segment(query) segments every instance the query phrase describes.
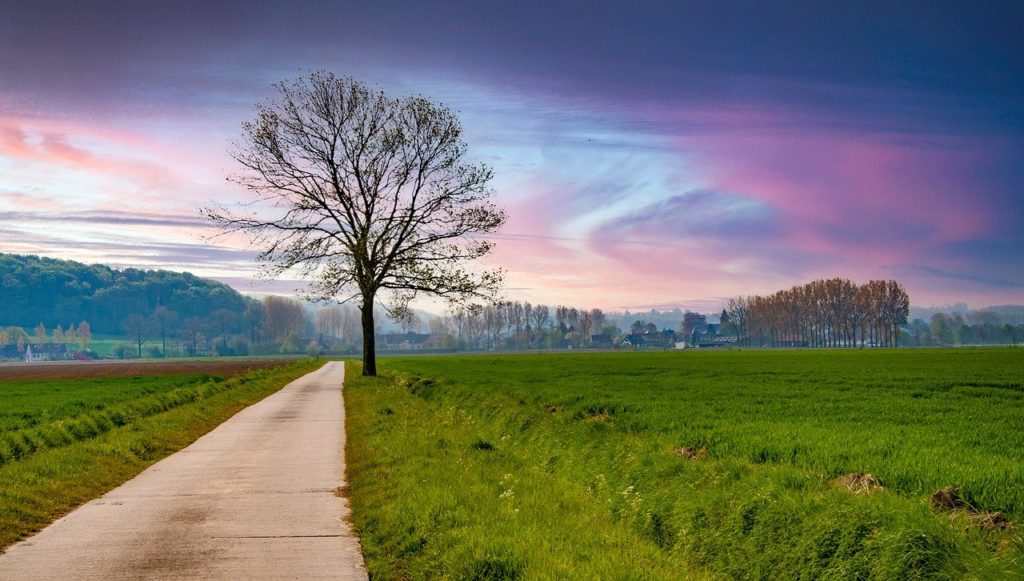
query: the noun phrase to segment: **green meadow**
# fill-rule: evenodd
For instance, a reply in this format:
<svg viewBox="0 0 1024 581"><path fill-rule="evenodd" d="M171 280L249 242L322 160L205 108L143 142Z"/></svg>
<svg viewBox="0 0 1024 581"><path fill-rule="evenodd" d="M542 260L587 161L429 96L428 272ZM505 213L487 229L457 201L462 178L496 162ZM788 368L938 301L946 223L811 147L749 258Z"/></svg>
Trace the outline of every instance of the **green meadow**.
<svg viewBox="0 0 1024 581"><path fill-rule="evenodd" d="M831 350L639 353L432 357L383 360L382 378L359 378L350 366L346 386L349 480L353 514L371 574L384 578L821 578L844 579L964 578L1024 578L1024 350L1007 348L968 350ZM954 486L953 503L935 504L933 493Z"/></svg>
<svg viewBox="0 0 1024 581"><path fill-rule="evenodd" d="M323 363L304 361L229 377L207 374L113 377L62 380L42 379L0 382L0 549L39 529L76 506L98 496L124 482L158 460L187 445L245 407L256 402Z"/></svg>

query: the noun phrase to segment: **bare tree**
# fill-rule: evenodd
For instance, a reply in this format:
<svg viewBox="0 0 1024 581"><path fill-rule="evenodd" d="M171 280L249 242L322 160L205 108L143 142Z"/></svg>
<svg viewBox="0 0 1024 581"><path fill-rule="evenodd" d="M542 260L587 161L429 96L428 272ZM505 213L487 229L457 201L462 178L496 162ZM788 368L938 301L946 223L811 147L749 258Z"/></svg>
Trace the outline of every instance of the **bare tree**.
<svg viewBox="0 0 1024 581"><path fill-rule="evenodd" d="M161 305L156 307L152 315L152 319L157 332L161 340L161 357L167 358L166 340L168 335L177 319L177 314Z"/></svg>
<svg viewBox="0 0 1024 581"><path fill-rule="evenodd" d="M265 332L272 342L281 342L288 336L293 334L297 336L301 333L305 324L305 312L300 302L286 297L270 295L263 298L264 324Z"/></svg>
<svg viewBox="0 0 1024 581"><path fill-rule="evenodd" d="M184 320L178 331L180 337L184 339L186 343L189 356L195 357L199 356L205 339L203 334L204 324L200 318L196 317L191 317Z"/></svg>
<svg viewBox="0 0 1024 581"><path fill-rule="evenodd" d="M543 341L544 329L549 321L549 308L545 305L540 304L533 307L532 312L532 322L538 337L538 342Z"/></svg>
<svg viewBox="0 0 1024 581"><path fill-rule="evenodd" d="M362 314L364 375L376 375L373 306L380 292L387 301L392 316L404 311L419 292L459 302L472 298L492 299L501 285L501 271L470 271L464 265L489 253L493 245L478 235L496 232L505 221L505 213L491 202L491 169L463 161L467 148L458 119L452 110L421 97L391 98L352 79L318 71L288 84L277 84L280 99L258 106L256 121L244 124L244 138L232 154L245 170L231 179L255 194L264 213L219 207L203 209L203 214L229 232L247 233L262 249L259 259L268 275L275 276L293 268L314 279L310 294L323 299L358 300Z"/></svg>
<svg viewBox="0 0 1024 581"><path fill-rule="evenodd" d="M251 345L259 345L262 336L265 319L265 312L263 306L260 302L248 299L244 313L244 320L249 332Z"/></svg>
<svg viewBox="0 0 1024 581"><path fill-rule="evenodd" d="M153 330L153 320L138 314L133 314L126 318L124 324L124 329L126 333L137 346L138 357L142 358L142 347L149 338Z"/></svg>

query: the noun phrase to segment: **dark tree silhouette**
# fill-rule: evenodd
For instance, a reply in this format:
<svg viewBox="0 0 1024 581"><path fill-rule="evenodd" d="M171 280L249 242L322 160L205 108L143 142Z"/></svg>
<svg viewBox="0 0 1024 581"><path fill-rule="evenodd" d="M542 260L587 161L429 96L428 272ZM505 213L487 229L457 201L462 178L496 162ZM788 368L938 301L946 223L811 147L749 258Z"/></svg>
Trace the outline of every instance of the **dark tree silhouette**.
<svg viewBox="0 0 1024 581"><path fill-rule="evenodd" d="M259 259L268 275L276 276L293 268L314 279L310 294L320 299L358 300L363 317L363 375L376 375L373 306L380 293L387 302L389 314L399 319L419 292L459 302L474 298L493 299L503 278L500 271L471 271L465 264L489 253L493 245L478 235L496 232L505 221L505 213L491 202L490 168L467 163L461 125L452 110L421 97L393 98L346 77L318 71L289 83L278 83L279 99L258 106L256 121L244 124L244 136L232 155L245 169L231 179L258 197L255 206L205 208L202 213L226 231L247 233L262 250Z"/></svg>

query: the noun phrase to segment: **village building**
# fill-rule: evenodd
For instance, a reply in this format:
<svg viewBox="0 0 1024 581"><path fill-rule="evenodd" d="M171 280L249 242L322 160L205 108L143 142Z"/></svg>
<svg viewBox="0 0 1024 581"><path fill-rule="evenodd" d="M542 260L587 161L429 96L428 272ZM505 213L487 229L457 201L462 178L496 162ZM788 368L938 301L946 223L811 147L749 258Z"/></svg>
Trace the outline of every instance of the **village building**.
<svg viewBox="0 0 1024 581"><path fill-rule="evenodd" d="M379 348L383 350L394 351L420 350L429 348L432 335L412 332L405 333L391 333L379 335L376 338Z"/></svg>
<svg viewBox="0 0 1024 581"><path fill-rule="evenodd" d="M68 349L67 345L63 343L45 343L36 345L28 344L21 346L16 344L12 344L0 346L0 360L18 360L28 362L34 362L68 360L72 358L72 354Z"/></svg>
<svg viewBox="0 0 1024 581"><path fill-rule="evenodd" d="M690 342L691 345L698 348L714 348L730 346L736 344L736 338L734 334L722 335L721 323L707 323L707 324L695 325L691 333Z"/></svg>
<svg viewBox="0 0 1024 581"><path fill-rule="evenodd" d="M659 332L655 328L653 332L648 328L643 329L625 336L621 344L623 347L642 348L656 348L665 349L674 348L676 343L675 338L675 331L667 329Z"/></svg>

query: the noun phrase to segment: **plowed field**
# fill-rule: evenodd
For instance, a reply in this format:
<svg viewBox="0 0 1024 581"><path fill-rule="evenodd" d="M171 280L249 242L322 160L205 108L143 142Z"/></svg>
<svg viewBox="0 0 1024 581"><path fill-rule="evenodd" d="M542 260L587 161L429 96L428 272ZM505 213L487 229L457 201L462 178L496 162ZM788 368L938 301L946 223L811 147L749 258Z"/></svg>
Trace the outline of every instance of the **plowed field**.
<svg viewBox="0 0 1024 581"><path fill-rule="evenodd" d="M294 362L295 358L257 358L231 359L214 359L159 361L79 361L36 363L12 363L0 364L0 381L19 381L39 379L83 379L90 378L204 374L231 377L245 373L252 370L274 368Z"/></svg>

